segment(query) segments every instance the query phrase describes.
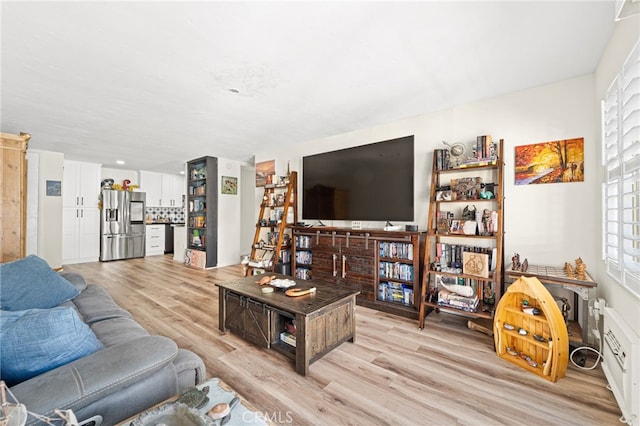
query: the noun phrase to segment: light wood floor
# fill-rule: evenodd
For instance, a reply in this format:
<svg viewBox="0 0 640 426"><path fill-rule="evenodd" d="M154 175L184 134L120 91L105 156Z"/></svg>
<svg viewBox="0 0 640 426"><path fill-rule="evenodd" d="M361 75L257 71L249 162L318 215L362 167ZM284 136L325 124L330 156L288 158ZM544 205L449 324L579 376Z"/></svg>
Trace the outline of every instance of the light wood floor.
<svg viewBox="0 0 640 426"><path fill-rule="evenodd" d="M357 335L355 343L345 343L312 365L308 377L296 375L292 362L282 356L247 343L231 333L224 335L218 331L218 290L214 283L242 276L240 266L225 267L206 271L190 269L164 255L116 262L66 265L65 270L84 274L88 282L102 285L108 289L118 303L130 312L149 332L170 337L182 347L192 350L204 359L209 377L220 377L275 423L302 425L544 425L617 425L621 414L600 367L590 371L579 370L571 364L566 376L553 384L496 357L492 337L467 329L466 318L445 314L428 315L425 330L418 330L417 322L357 306Z"/></svg>

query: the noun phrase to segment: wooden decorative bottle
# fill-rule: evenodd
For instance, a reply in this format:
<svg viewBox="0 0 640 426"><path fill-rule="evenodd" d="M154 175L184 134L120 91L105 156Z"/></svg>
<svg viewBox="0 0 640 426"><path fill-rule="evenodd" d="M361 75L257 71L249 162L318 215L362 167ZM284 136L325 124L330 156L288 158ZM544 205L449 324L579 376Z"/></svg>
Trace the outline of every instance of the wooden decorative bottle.
<svg viewBox="0 0 640 426"><path fill-rule="evenodd" d="M510 285L498 303L494 320L494 336L496 352L498 356L548 380L554 382L565 375L568 363L569 343L567 330L562 313L552 296L539 280L534 277L521 277Z"/></svg>

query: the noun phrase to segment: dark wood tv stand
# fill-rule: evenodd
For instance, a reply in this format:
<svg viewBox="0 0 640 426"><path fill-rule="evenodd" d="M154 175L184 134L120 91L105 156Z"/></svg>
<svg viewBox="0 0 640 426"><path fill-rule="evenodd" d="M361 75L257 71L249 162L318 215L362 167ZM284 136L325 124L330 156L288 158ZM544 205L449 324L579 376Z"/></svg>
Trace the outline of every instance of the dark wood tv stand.
<svg viewBox="0 0 640 426"><path fill-rule="evenodd" d="M309 227L295 226L293 230L294 241L292 259L292 274L298 279L310 279L316 283L325 283L338 288L347 288L359 292L356 303L367 307L413 319L418 319L420 293L421 262L424 252L425 232L415 231L386 231L382 229L357 229L333 227Z"/></svg>
<svg viewBox="0 0 640 426"><path fill-rule="evenodd" d="M261 287L257 282L261 276L257 275L222 283L215 284L219 287L219 328L223 333L228 330L257 345L274 350L294 360L297 374L307 375L311 364L341 344L346 341L355 342L355 299L358 291L308 281L296 280L296 288L305 289L315 287L316 293L298 297L287 297L281 289L270 293L262 293ZM281 340L280 333L285 331L285 323L295 321L295 347ZM269 274L285 280L292 277L278 274Z"/></svg>

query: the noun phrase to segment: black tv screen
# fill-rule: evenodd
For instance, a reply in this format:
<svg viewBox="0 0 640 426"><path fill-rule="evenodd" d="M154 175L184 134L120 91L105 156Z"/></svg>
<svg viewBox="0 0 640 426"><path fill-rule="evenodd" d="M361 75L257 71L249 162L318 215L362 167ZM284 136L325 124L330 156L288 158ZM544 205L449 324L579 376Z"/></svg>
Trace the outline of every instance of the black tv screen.
<svg viewBox="0 0 640 426"><path fill-rule="evenodd" d="M303 157L302 177L303 191L303 219L308 220L414 221L414 135L410 136Z"/></svg>

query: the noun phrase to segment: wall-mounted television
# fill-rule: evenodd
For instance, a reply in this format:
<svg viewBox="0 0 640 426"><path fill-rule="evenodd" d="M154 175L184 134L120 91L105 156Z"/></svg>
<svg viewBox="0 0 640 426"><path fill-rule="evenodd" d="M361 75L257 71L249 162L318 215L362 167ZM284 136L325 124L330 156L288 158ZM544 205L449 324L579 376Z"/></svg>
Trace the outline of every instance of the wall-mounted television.
<svg viewBox="0 0 640 426"><path fill-rule="evenodd" d="M414 135L400 138L323 153L303 157L302 165L303 207L302 215L305 220L414 221Z"/></svg>

